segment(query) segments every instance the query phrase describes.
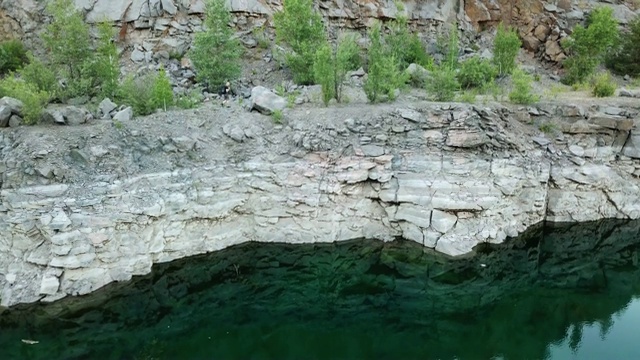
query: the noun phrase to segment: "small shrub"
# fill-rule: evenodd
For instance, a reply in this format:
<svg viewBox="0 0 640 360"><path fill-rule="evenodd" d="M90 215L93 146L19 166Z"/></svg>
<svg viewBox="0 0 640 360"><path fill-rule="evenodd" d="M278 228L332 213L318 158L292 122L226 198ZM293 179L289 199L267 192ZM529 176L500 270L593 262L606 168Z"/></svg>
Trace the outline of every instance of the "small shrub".
<svg viewBox="0 0 640 360"><path fill-rule="evenodd" d="M609 73L604 72L595 76L593 80L592 94L597 97L606 97L613 96L617 87L616 83L612 78Z"/></svg>
<svg viewBox="0 0 640 360"><path fill-rule="evenodd" d="M285 53L285 63L292 72L295 82L302 85L312 84L314 80L313 67L316 52L325 40L324 28L321 15L313 10L313 0L286 0L283 5L283 10L274 14L274 23L276 31L276 40L286 44L291 48L292 52Z"/></svg>
<svg viewBox="0 0 640 360"><path fill-rule="evenodd" d="M15 40L10 40L0 44L0 74L4 74L15 71L23 67L24 64L28 62L27 52L23 45L21 41Z"/></svg>
<svg viewBox="0 0 640 360"><path fill-rule="evenodd" d="M111 98L115 97L119 83L119 78L120 72L118 51L115 44L112 40L116 32L109 23L103 22L98 25L98 38L95 51L95 55L92 59L91 69L94 80L93 86L100 89L97 93L102 97L107 97Z"/></svg>
<svg viewBox="0 0 640 360"><path fill-rule="evenodd" d="M472 104L475 103L477 92L474 90L467 90L463 92L457 97L460 102Z"/></svg>
<svg viewBox="0 0 640 360"><path fill-rule="evenodd" d="M446 66L453 70L453 69L457 68L460 49L459 44L459 37L458 33L457 26L453 26L448 34L448 38L446 48L444 64Z"/></svg>
<svg viewBox="0 0 640 360"><path fill-rule="evenodd" d="M272 114L271 115L274 122L274 123L278 124L282 124L283 116L283 112L280 110L274 110Z"/></svg>
<svg viewBox="0 0 640 360"><path fill-rule="evenodd" d="M277 84L274 90L277 95L282 97L285 96L286 90L284 84L280 83L282 84Z"/></svg>
<svg viewBox="0 0 640 360"><path fill-rule="evenodd" d="M555 126L553 123L549 122L547 122L540 124L538 127L541 132L548 134L553 133L555 130Z"/></svg>
<svg viewBox="0 0 640 360"><path fill-rule="evenodd" d="M416 34L410 33L408 26L408 20L406 16L398 16L395 20L391 21L389 26L390 32L385 38L391 52L396 59L401 70L406 69L409 64L414 63L418 64L426 68L433 68L433 59L428 55L419 38Z"/></svg>
<svg viewBox="0 0 640 360"><path fill-rule="evenodd" d="M266 23L265 25L258 27L254 28L253 32L252 30L253 35L256 40L258 47L263 49L267 49L271 46L271 42L267 34L266 29Z"/></svg>
<svg viewBox="0 0 640 360"><path fill-rule="evenodd" d="M118 89L118 98L121 103L132 107L135 116L139 116L151 114L156 108L153 99L153 91L155 79L156 78L155 74L149 73L136 78L132 75L127 76Z"/></svg>
<svg viewBox="0 0 640 360"><path fill-rule="evenodd" d="M528 105L537 102L539 99L539 97L533 94L531 84L533 80L532 76L526 73L520 69L517 69L512 72L511 80L512 78L513 88L509 95L510 101L517 104Z"/></svg>
<svg viewBox="0 0 640 360"><path fill-rule="evenodd" d="M613 16L613 12L611 8L607 7L600 7L593 10L587 20L587 26L586 28L579 25L575 27L571 36L562 42L563 47L568 54L568 58L564 61L563 66L566 71L564 78L562 79L563 83L570 85L587 80L593 74L595 70L603 61L607 52L611 50L617 42L618 36L617 22Z"/></svg>
<svg viewBox="0 0 640 360"><path fill-rule="evenodd" d="M506 28L503 24L499 24L494 42L493 51L494 54L493 58L493 62L497 68L499 75L507 75L512 73L516 66L516 58L521 46L521 42L515 30Z"/></svg>
<svg viewBox="0 0 640 360"><path fill-rule="evenodd" d="M461 88L456 78L455 70L445 66L440 66L439 68L432 72L431 78L427 85L427 92L432 95L435 101L451 101L455 99L456 92Z"/></svg>
<svg viewBox="0 0 640 360"><path fill-rule="evenodd" d="M26 82L13 76L9 76L0 81L0 96L9 96L22 101L23 105L22 113L24 124L31 125L38 123L42 115L44 108L48 103L50 99L50 94L45 91L40 90L34 85Z"/></svg>
<svg viewBox="0 0 640 360"><path fill-rule="evenodd" d="M395 99L395 90L404 87L408 79L408 75L404 71L400 71L398 65L396 58L391 54L385 46L380 23L376 22L370 30L369 37L371 42L368 51L368 70L367 79L363 87L369 101L374 103L380 100L382 95L386 95L389 100Z"/></svg>
<svg viewBox="0 0 640 360"><path fill-rule="evenodd" d="M574 91L587 91L591 89L591 84L587 81L586 80L584 81L574 83L571 85L571 89Z"/></svg>
<svg viewBox="0 0 640 360"><path fill-rule="evenodd" d="M154 110L159 108L166 111L168 107L172 106L174 102L174 96L171 84L167 75L163 67L161 67L158 73L153 81L153 87L151 93Z"/></svg>
<svg viewBox="0 0 640 360"><path fill-rule="evenodd" d="M197 73L197 79L209 89L216 89L227 81L238 77L241 73L240 58L242 54L242 46L239 40L234 37L234 32L228 25L231 21L231 15L226 6L226 0L206 0L205 30L195 34L190 56L192 62Z"/></svg>
<svg viewBox="0 0 640 360"><path fill-rule="evenodd" d="M178 108L185 109L191 109L197 107L203 100L203 96L201 90L197 88L187 90L184 94L177 96L175 100L175 104Z"/></svg>
<svg viewBox="0 0 640 360"><path fill-rule="evenodd" d="M460 84L463 88L480 87L494 80L497 75L497 71L496 67L492 65L490 61L481 58L477 56L475 56L462 63L457 77Z"/></svg>
<svg viewBox="0 0 640 360"><path fill-rule="evenodd" d="M29 53L29 63L17 72L24 81L35 86L38 90L48 92L53 98L58 91L58 83L55 75L53 71L40 60Z"/></svg>
<svg viewBox="0 0 640 360"><path fill-rule="evenodd" d="M359 49L353 36L341 37L337 45L333 50L326 42L316 53L316 57L313 69L316 83L320 84L322 88L322 95L325 106L328 105L329 101L334 98L341 103L343 85L347 72L352 69L353 64L352 62L354 57L359 55Z"/></svg>

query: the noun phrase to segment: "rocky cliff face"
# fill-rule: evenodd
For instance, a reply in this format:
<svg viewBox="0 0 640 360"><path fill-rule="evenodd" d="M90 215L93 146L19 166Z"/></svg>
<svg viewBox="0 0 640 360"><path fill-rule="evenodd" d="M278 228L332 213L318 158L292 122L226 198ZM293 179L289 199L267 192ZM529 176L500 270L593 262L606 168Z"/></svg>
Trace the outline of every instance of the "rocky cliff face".
<svg viewBox="0 0 640 360"><path fill-rule="evenodd" d="M0 133L2 189L0 193L0 286L3 307L23 302L52 301L68 295L83 295L113 281L124 281L149 272L153 264L220 249L246 241L303 243L339 241L358 238L393 239L400 236L449 255L467 255L478 243L499 243L542 221L585 221L606 218L640 218L640 154L633 124L639 107L630 101L622 107L543 104L534 108L513 108L421 103L327 108L303 107L286 111L285 125L274 126L271 119L236 107L163 113L118 125L105 120L78 127L11 128ZM549 139L523 124L553 121L559 133Z"/></svg>
<svg viewBox="0 0 640 360"><path fill-rule="evenodd" d="M535 53L540 60L560 62L566 57L559 42L570 33L573 26L583 22L591 9L596 6L611 6L621 25L627 24L639 12L631 5L602 3L591 1L577 3L564 0L551 2L535 0L442 0L422 1L412 0L402 2L411 25L417 29L425 42L435 44L436 34L443 25L456 23L470 41L475 42L477 32L491 29L500 22L511 24L517 28L526 50ZM75 0L76 7L84 12L86 21L92 23L103 21L110 21L119 29L118 42L134 62L143 63L175 53L182 54L189 48L193 33L201 30L205 0ZM390 0L367 0L359 2L347 2L339 0L316 1L316 7L324 16L329 25L358 30L364 29L377 19L384 20L395 18L399 12L395 2ZM40 46L38 36L43 31L45 2L33 0L3 0L0 4L0 39L18 37L23 39L31 49L39 50ZM233 14L233 24L246 47L254 47L258 44L253 30L272 27L272 14L282 8L282 0L228 0L229 6Z"/></svg>

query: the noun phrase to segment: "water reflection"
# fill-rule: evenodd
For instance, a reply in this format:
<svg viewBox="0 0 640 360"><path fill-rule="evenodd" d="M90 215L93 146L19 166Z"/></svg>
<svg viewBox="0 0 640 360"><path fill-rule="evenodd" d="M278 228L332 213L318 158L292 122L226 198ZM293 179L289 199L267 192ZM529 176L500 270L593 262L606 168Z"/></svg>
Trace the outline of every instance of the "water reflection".
<svg viewBox="0 0 640 360"><path fill-rule="evenodd" d="M539 359L640 358L636 329L640 323L640 273L637 256L640 251L640 222L609 221L596 223L535 228L504 245L478 247L476 256L459 259L444 258L410 242L383 243L365 240L319 245L248 244L201 257L158 265L152 274L124 284L117 284L87 297L67 299L47 306L28 306L8 310L0 315L0 354L4 358L44 359L99 358L122 359L136 358L309 359L403 358L438 359ZM40 341L32 346L21 342L22 338Z"/></svg>

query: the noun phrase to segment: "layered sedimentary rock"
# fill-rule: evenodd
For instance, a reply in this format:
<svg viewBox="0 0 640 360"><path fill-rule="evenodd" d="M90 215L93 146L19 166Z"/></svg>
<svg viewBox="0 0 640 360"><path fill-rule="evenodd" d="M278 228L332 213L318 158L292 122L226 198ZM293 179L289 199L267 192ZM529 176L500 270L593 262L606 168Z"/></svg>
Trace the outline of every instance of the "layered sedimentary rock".
<svg viewBox="0 0 640 360"><path fill-rule="evenodd" d="M0 196L0 285L3 306L21 302L50 301L69 295L83 295L111 282L129 280L131 276L148 273L153 264L220 249L246 241L303 243L339 241L358 238L393 239L400 236L449 255L469 254L478 243L499 243L546 219L556 221L585 221L606 218L640 218L639 160L622 155L632 153L634 143L628 143L636 110L550 105L518 110L462 105L437 105L425 103L405 107L383 106L293 110L286 115L288 126L274 126L267 117L224 109L158 115L116 127L103 120L84 127L12 129L2 133L2 189ZM558 127L568 129L560 138L531 137L531 129L515 118L530 122L532 117L548 119L562 115Z"/></svg>

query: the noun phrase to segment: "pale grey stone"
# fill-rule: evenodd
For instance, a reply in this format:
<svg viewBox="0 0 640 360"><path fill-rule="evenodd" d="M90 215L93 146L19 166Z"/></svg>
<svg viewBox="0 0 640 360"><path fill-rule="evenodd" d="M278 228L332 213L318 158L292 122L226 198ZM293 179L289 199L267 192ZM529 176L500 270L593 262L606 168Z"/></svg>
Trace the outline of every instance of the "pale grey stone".
<svg viewBox="0 0 640 360"><path fill-rule="evenodd" d="M440 210L435 209L432 211L431 222L431 227L435 230L441 233L446 233L454 227L457 221L457 216Z"/></svg>

